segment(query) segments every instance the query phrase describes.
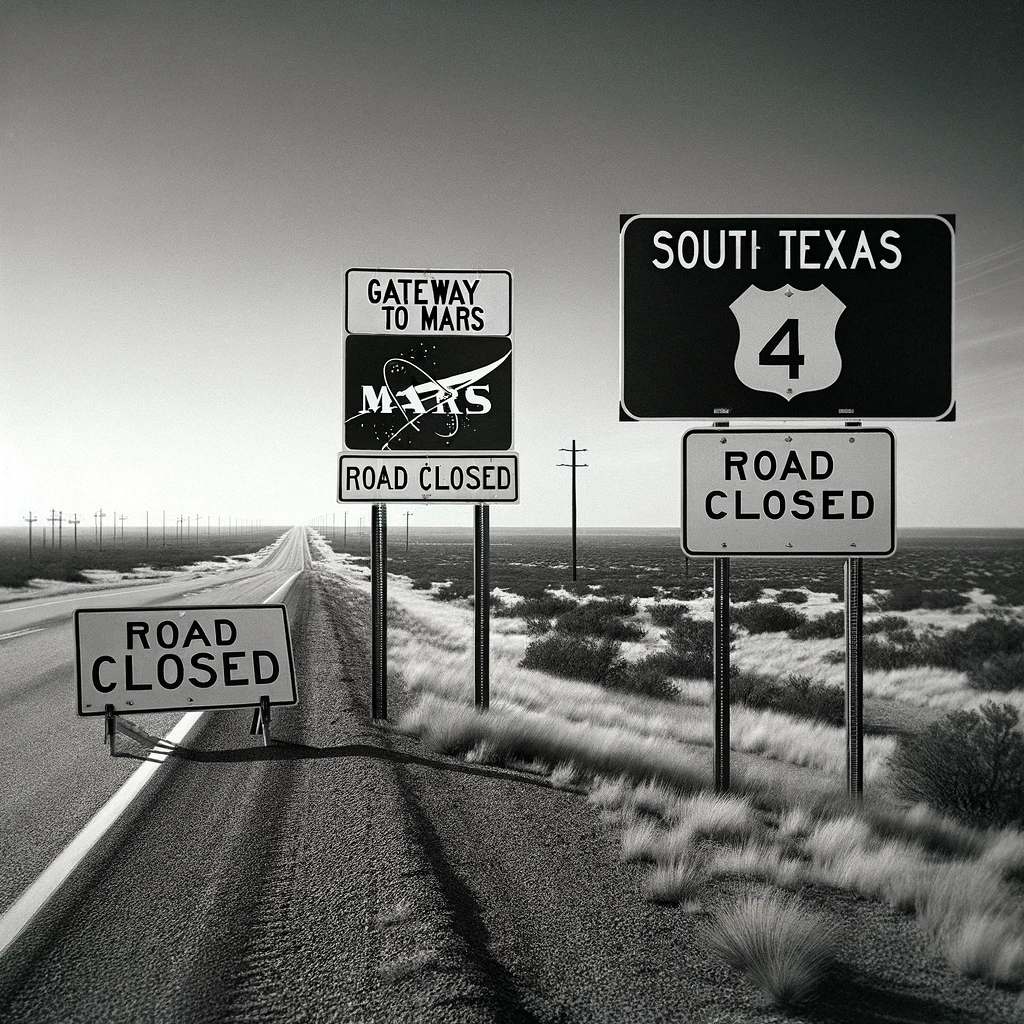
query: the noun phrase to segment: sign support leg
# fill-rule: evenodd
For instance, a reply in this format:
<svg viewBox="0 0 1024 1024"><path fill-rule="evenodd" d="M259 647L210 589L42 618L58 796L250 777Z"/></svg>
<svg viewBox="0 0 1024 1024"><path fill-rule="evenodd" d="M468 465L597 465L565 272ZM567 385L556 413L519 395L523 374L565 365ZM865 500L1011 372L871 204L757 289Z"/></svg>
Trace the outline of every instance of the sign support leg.
<svg viewBox="0 0 1024 1024"><path fill-rule="evenodd" d="M475 639L475 705L478 710L487 710L489 703L489 641L490 619L489 552L489 505L477 504L474 509L474 577Z"/></svg>
<svg viewBox="0 0 1024 1024"><path fill-rule="evenodd" d="M847 757L847 791L850 796L861 798L863 793L863 667L861 642L863 621L863 558L848 558L845 565L846 668L845 713Z"/></svg>
<svg viewBox="0 0 1024 1024"><path fill-rule="evenodd" d="M713 749L714 783L716 792L728 792L730 780L730 707L729 693L730 631L729 571L730 561L728 557L715 557L714 564L713 687Z"/></svg>
<svg viewBox="0 0 1024 1024"><path fill-rule="evenodd" d="M250 731L250 735L256 735L258 731L262 735L264 746L269 746L270 741L269 732L269 726L271 714L270 697L265 695L260 697L260 705L254 709L253 719Z"/></svg>
<svg viewBox="0 0 1024 1024"><path fill-rule="evenodd" d="M387 720L387 577L386 573L387 541L386 504L379 503L372 505L371 565L371 668L372 672L371 687L371 712L373 720Z"/></svg>
<svg viewBox="0 0 1024 1024"><path fill-rule="evenodd" d="M116 717L113 704L109 704L105 706L104 725L104 743L109 742L110 752L111 756L116 756L115 742L116 732Z"/></svg>

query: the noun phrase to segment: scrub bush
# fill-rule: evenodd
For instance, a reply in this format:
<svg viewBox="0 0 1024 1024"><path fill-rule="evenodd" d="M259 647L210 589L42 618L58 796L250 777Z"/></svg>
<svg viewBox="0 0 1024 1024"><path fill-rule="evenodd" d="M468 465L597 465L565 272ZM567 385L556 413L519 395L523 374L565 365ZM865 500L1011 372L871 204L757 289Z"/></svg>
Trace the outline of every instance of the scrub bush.
<svg viewBox="0 0 1024 1024"><path fill-rule="evenodd" d="M599 639L553 632L529 643L520 665L525 668L535 669L561 676L593 682L602 682L619 660L621 645L619 641L607 638Z"/></svg>
<svg viewBox="0 0 1024 1024"><path fill-rule="evenodd" d="M843 687L834 685L816 684L807 676L791 675L782 681L776 681L757 673L738 672L730 678L730 703L742 703L751 708L762 710L768 710L838 726L845 724L845 699Z"/></svg>
<svg viewBox="0 0 1024 1024"><path fill-rule="evenodd" d="M652 622L656 625L662 627L672 627L684 616L689 615L689 609L687 605L679 603L659 603L651 604L648 609Z"/></svg>
<svg viewBox="0 0 1024 1024"><path fill-rule="evenodd" d="M711 679L713 675L713 625L711 621L688 619L680 619L667 635L670 648L671 674L681 677Z"/></svg>
<svg viewBox="0 0 1024 1024"><path fill-rule="evenodd" d="M776 600L778 603L801 604L808 602L808 592L800 590L783 590L776 595Z"/></svg>
<svg viewBox="0 0 1024 1024"><path fill-rule="evenodd" d="M749 896L731 910L718 915L708 928L707 939L710 949L730 966L741 972L776 1005L787 1008L801 1005L811 999L824 979L833 961L834 931L816 915L804 909L797 898L777 895Z"/></svg>
<svg viewBox="0 0 1024 1024"><path fill-rule="evenodd" d="M559 614L555 627L559 632L577 635L602 636L611 639L625 641L640 641L644 635L644 629L637 624L624 622L617 609L623 607L622 602L593 601L577 605ZM631 602L627 604L635 609L635 603Z"/></svg>
<svg viewBox="0 0 1024 1024"><path fill-rule="evenodd" d="M916 609L945 609L966 606L970 600L966 595L950 589L925 589L914 583L896 584L887 595L880 595L878 599L879 608L886 611L906 611Z"/></svg>
<svg viewBox="0 0 1024 1024"><path fill-rule="evenodd" d="M790 638L798 640L813 639L841 639L845 637L845 614L840 611L829 611L818 618L806 620L789 631Z"/></svg>
<svg viewBox="0 0 1024 1024"><path fill-rule="evenodd" d="M772 602L758 602L737 606L731 609L731 620L737 625L744 627L751 633L785 632L793 630L805 624L807 620L803 614L785 606Z"/></svg>
<svg viewBox="0 0 1024 1024"><path fill-rule="evenodd" d="M918 733L900 736L889 762L890 781L898 796L916 803L922 802L964 824L976 827L1015 826L1024 823L1024 737L1016 728L1020 716L1013 706L989 701L980 710L954 711Z"/></svg>

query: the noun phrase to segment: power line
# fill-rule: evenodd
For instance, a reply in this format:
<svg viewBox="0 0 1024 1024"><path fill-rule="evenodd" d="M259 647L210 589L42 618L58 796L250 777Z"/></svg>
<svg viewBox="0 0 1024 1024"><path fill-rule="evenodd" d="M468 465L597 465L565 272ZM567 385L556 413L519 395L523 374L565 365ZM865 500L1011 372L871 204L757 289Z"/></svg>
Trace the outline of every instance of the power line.
<svg viewBox="0 0 1024 1024"><path fill-rule="evenodd" d="M571 501L572 523L572 581L577 581L577 495L576 474L577 468L585 468L587 464L577 463L576 458L577 454L587 451L586 449L577 449L575 439L573 439L571 449L558 449L562 451L572 452L572 461L568 464L558 464L558 466L571 468Z"/></svg>

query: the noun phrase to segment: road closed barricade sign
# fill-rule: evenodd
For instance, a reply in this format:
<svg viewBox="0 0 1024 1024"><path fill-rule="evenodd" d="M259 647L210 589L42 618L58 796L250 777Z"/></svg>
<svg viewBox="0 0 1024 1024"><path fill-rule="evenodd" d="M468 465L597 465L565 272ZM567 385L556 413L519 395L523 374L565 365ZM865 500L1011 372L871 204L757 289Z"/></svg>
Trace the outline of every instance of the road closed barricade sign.
<svg viewBox="0 0 1024 1024"><path fill-rule="evenodd" d="M294 705L297 701L294 668L285 606L263 604L252 606L197 606L93 609L75 611L76 665L79 716L102 715L110 708L115 714L260 706L266 697L270 705Z"/></svg>

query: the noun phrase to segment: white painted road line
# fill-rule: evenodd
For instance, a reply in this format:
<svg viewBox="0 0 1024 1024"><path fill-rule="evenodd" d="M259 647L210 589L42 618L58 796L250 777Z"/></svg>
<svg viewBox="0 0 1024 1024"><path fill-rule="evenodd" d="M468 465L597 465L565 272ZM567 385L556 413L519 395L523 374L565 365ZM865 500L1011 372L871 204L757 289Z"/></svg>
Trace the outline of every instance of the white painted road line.
<svg viewBox="0 0 1024 1024"><path fill-rule="evenodd" d="M10 640L18 637L31 634L37 632L42 631L43 627L37 627L35 628L29 628L5 634L0 634L0 641Z"/></svg>
<svg viewBox="0 0 1024 1024"><path fill-rule="evenodd" d="M28 888L0 919L0 958L69 876L136 798L176 745L185 739L205 713L201 712L187 712L149 755L147 761L137 769ZM302 570L297 570L262 604L278 604Z"/></svg>

